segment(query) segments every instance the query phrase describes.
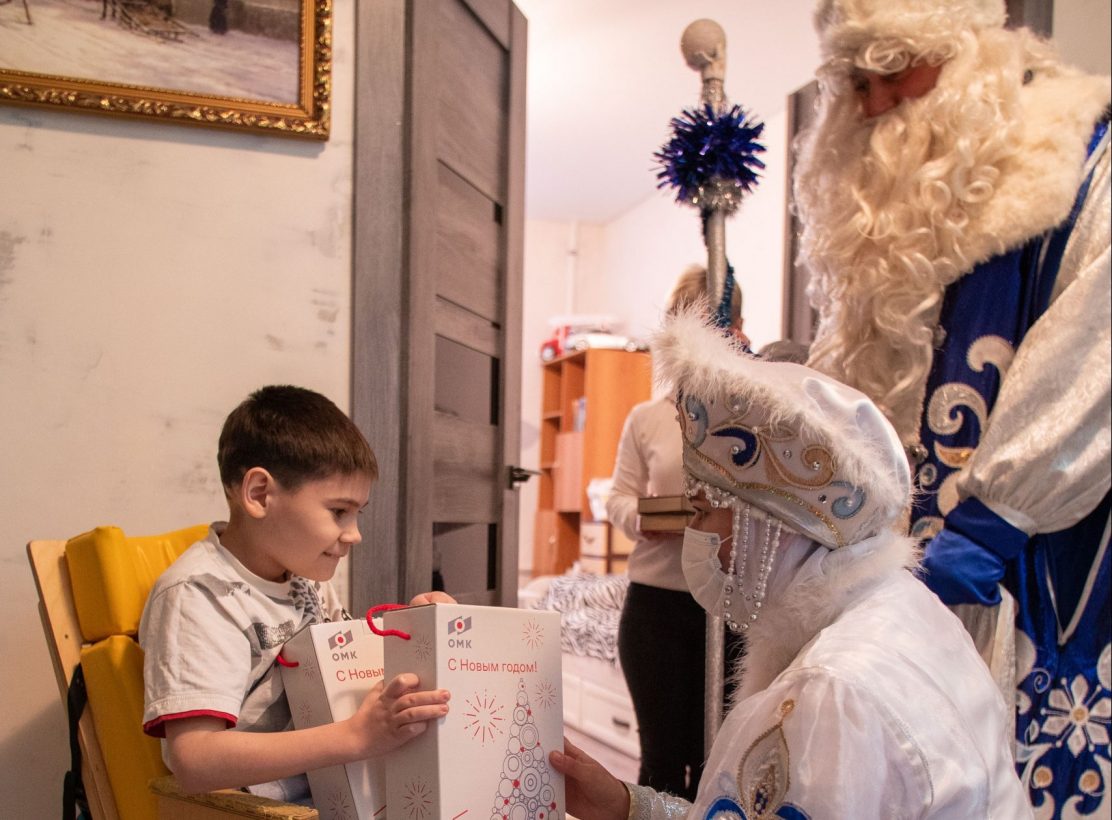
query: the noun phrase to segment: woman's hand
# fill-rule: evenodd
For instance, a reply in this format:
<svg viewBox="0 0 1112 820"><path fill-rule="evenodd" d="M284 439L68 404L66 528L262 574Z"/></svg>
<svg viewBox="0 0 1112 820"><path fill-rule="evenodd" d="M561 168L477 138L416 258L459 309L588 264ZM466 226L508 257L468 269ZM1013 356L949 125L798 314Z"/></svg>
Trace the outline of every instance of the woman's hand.
<svg viewBox="0 0 1112 820"><path fill-rule="evenodd" d="M552 751L548 757L553 768L564 775L567 806L567 813L581 820L627 820L630 807L629 793L625 785L611 774L596 761L565 738L564 752Z"/></svg>

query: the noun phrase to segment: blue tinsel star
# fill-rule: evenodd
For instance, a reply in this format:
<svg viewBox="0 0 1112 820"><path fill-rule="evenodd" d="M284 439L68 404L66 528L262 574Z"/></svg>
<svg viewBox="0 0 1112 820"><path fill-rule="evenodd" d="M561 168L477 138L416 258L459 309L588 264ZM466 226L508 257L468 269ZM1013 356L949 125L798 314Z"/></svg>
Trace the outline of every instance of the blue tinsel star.
<svg viewBox="0 0 1112 820"><path fill-rule="evenodd" d="M653 157L659 162L658 188L675 187L677 201L691 203L704 187L725 182L736 183L743 193L748 193L759 181L757 170L766 167L756 154L765 151L765 146L757 141L764 129L763 122L750 119L744 108L736 104L718 116L709 104L697 109L686 109L671 121L673 136Z"/></svg>

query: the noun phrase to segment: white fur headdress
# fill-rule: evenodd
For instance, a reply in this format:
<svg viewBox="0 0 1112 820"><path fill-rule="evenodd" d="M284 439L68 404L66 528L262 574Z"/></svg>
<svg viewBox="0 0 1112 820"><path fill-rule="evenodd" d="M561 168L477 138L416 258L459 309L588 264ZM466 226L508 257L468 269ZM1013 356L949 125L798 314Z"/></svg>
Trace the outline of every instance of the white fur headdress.
<svg viewBox="0 0 1112 820"><path fill-rule="evenodd" d="M824 58L855 55L868 44L883 39L901 40L922 44L928 49L951 42L959 32L1003 26L1006 19L1005 0L818 0L814 17Z"/></svg>
<svg viewBox="0 0 1112 820"><path fill-rule="evenodd" d="M789 527L831 548L854 544L891 526L910 501L910 471L898 436L879 410L865 395L804 366L788 362L773 362L744 354L695 311L676 316L656 338L652 352L661 372L677 389L682 431L684 469L690 479L736 497L784 522Z"/></svg>

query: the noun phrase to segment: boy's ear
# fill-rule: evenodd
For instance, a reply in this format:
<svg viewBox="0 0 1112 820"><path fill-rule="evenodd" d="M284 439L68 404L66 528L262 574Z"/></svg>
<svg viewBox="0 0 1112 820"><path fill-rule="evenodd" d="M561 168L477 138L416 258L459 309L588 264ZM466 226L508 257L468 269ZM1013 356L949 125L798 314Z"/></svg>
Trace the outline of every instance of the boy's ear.
<svg viewBox="0 0 1112 820"><path fill-rule="evenodd" d="M253 467L246 472L241 482L240 488L239 499L244 511L253 518L264 518L269 509L271 501L277 487L277 483L273 476L265 469L260 467Z"/></svg>

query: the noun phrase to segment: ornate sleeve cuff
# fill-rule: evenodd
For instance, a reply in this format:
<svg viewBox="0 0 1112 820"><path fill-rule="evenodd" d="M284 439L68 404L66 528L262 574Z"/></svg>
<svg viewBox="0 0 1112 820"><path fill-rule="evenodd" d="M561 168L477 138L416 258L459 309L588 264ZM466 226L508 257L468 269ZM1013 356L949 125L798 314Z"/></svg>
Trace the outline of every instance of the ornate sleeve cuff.
<svg viewBox="0 0 1112 820"><path fill-rule="evenodd" d="M625 783L630 796L630 806L628 820L678 820L686 818L692 806L688 801L670 794L656 791L649 787L641 786Z"/></svg>

